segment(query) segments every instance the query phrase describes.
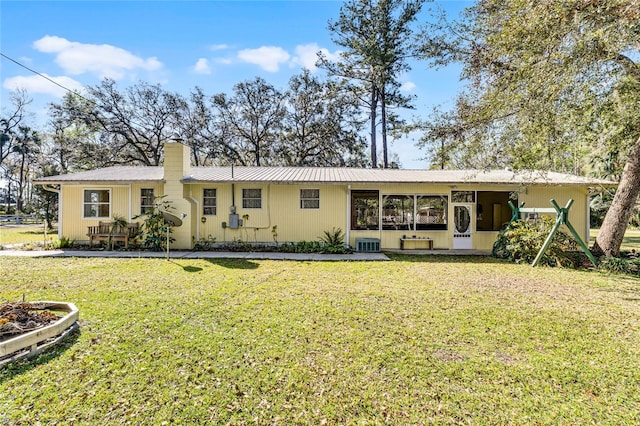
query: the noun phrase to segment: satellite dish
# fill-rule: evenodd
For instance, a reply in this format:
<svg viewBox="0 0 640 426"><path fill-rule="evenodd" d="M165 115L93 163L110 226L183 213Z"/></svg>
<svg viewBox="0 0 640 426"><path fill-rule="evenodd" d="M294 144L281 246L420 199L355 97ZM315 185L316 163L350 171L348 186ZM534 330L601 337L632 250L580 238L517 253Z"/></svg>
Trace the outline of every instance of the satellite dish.
<svg viewBox="0 0 640 426"><path fill-rule="evenodd" d="M164 220L171 226L175 227L179 227L183 224L182 219L170 213L166 212L162 212Z"/></svg>

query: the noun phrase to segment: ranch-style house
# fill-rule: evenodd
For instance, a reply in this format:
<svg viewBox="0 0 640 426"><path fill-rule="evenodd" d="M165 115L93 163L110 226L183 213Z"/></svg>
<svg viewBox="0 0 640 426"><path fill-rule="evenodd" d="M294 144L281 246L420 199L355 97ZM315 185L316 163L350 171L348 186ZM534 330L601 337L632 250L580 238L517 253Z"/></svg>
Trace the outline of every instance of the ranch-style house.
<svg viewBox="0 0 640 426"><path fill-rule="evenodd" d="M365 251L383 249L491 249L499 230L513 215L508 202L518 205L524 202L526 207L550 208L550 198L562 206L573 199L569 220L584 240L589 241L589 192L602 185L610 186L612 182L552 172L516 172L508 170L422 170L295 167L191 167L189 147L179 143L166 143L164 165L159 167L111 167L38 179L33 182L59 194L59 236L80 242L88 240L88 229L118 216L133 222L135 217L153 207L155 199L160 196L171 204L173 215L184 216L182 226L173 227L171 249L191 249L195 241L214 237L217 242L240 240L250 242L273 242L274 225L279 242L316 241L325 232L337 227L343 230L348 244L357 250Z"/></svg>

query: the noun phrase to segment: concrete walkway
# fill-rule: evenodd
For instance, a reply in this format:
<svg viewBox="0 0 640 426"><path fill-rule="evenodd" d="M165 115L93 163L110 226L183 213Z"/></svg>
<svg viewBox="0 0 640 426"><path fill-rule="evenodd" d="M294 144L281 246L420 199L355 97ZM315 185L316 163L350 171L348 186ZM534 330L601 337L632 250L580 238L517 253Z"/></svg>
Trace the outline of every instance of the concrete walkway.
<svg viewBox="0 0 640 426"><path fill-rule="evenodd" d="M220 252L198 251L171 251L169 257L173 259L228 259L279 260L314 261L382 261L391 260L383 253L363 253L339 254L259 252ZM83 257L88 258L92 257L115 258L166 258L166 252L133 251L79 250L58 249L54 250L0 250L0 256L29 257Z"/></svg>
<svg viewBox="0 0 640 426"><path fill-rule="evenodd" d="M391 260L383 253L363 253L359 252L348 254L289 253L271 252L222 252L200 251L177 251L170 251L170 258L175 259L246 259L261 260L259 259L310 261L382 261ZM0 251L0 257L6 256L23 257L82 257L87 258L91 257L120 258L166 258L166 252L87 250L60 249L52 250L25 250L8 249ZM388 253L410 255L479 256L491 256L491 250L384 250Z"/></svg>

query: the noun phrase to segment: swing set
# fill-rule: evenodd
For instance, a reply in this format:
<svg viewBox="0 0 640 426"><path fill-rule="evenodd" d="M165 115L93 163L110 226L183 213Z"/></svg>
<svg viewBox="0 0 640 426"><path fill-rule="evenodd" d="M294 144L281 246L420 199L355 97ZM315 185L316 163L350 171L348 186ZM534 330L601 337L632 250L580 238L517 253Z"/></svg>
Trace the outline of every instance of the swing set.
<svg viewBox="0 0 640 426"><path fill-rule="evenodd" d="M593 265L597 267L597 261L586 244L569 221L569 210L574 201L570 198L565 207L561 208L554 199L549 199L553 208L524 208L524 202L517 207L510 201L508 203L513 213L508 226L513 222L520 219L522 213L556 213L556 221L545 241L532 264L533 267L537 266L544 254L551 244L552 241L559 228L564 224L569 230L583 251L587 256Z"/></svg>

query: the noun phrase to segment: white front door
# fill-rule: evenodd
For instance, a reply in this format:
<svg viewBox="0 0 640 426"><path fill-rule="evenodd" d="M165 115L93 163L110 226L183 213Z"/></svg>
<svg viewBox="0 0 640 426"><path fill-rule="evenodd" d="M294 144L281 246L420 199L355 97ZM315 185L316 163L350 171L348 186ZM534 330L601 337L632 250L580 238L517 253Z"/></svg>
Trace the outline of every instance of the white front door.
<svg viewBox="0 0 640 426"><path fill-rule="evenodd" d="M453 204L453 240L452 249L472 249L472 210L473 204Z"/></svg>

